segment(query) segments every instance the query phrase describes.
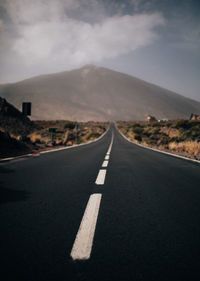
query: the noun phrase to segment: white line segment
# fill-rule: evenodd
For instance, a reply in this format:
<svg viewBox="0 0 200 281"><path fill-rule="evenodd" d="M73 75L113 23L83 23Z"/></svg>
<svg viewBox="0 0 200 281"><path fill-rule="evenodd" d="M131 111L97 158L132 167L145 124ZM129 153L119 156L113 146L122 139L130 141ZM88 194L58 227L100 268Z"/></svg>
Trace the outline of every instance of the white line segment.
<svg viewBox="0 0 200 281"><path fill-rule="evenodd" d="M112 147L114 138L114 134L112 132L112 136L110 145L108 149L107 154L110 154Z"/></svg>
<svg viewBox="0 0 200 281"><path fill-rule="evenodd" d="M100 169L96 180L95 183L95 184L99 185L103 185L104 184L107 170L105 169ZM102 165L103 168L106 168L108 165L109 161L108 161L110 157L110 153L112 148L114 136L113 132L112 134L111 142L110 144L106 155L104 161Z"/></svg>
<svg viewBox="0 0 200 281"><path fill-rule="evenodd" d="M100 169L95 183L98 185L103 185L105 180L106 172L106 170L104 169Z"/></svg>
<svg viewBox="0 0 200 281"><path fill-rule="evenodd" d="M95 230L98 216L102 194L98 193L95 193L90 196L86 209L84 214L77 234L71 251L71 256L73 260L85 260L89 259L91 254ZM99 185L103 185L104 184L107 171L106 169L100 169L98 175L96 179L95 184ZM111 142L104 160L102 167L105 168L108 166L109 160L110 155L113 143L114 135L112 132L112 137Z"/></svg>
<svg viewBox="0 0 200 281"><path fill-rule="evenodd" d="M90 197L81 223L71 252L71 256L73 260L85 260L90 258L93 242L94 235L97 221L102 194L96 193L97 194L92 194Z"/></svg>
<svg viewBox="0 0 200 281"><path fill-rule="evenodd" d="M109 162L108 160L105 160L102 165L102 167L107 167Z"/></svg>

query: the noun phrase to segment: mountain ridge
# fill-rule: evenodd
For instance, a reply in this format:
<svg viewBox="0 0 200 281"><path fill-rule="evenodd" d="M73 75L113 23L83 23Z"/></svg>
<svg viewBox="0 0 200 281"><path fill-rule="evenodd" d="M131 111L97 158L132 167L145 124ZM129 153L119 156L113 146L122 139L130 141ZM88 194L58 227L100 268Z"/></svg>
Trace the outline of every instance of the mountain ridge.
<svg viewBox="0 0 200 281"><path fill-rule="evenodd" d="M98 67L94 65L87 65L79 69L49 74L45 74L14 83L10 84L0 85L0 95L19 108L24 100L33 102L33 119L70 119L80 121L97 120L101 121L110 120L144 120L146 115L150 114L155 116L160 119L165 118L169 119L188 118L192 112L196 113L200 113L200 102L185 97L156 85L130 75L115 71L102 67Z"/></svg>

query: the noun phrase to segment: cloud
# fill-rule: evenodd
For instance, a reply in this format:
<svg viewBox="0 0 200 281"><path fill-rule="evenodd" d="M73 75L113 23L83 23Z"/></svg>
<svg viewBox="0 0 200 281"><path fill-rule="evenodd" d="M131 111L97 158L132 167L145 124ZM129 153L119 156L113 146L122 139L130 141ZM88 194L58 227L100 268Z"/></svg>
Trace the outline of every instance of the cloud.
<svg viewBox="0 0 200 281"><path fill-rule="evenodd" d="M68 18L61 20L48 21L40 22L29 25L18 24L20 37L14 43L13 49L24 59L26 63L38 63L47 60L51 60L53 63L62 61L64 59L69 64L73 66L78 66L85 63L94 62L99 62L104 59L114 57L133 51L138 48L146 46L152 43L157 37L154 28L165 23L160 14L156 13L151 15L145 14L129 16L128 15L106 18L103 22L93 24Z"/></svg>
<svg viewBox="0 0 200 281"><path fill-rule="evenodd" d="M164 19L161 13L148 13L128 14L122 11L123 2L107 2L103 0L24 0L2 0L0 4L0 18L3 13L0 25L1 50L0 57L1 63L5 65L19 64L22 72L27 70L27 68L46 72L46 70L51 71L62 69L68 69L90 63L99 63L108 58L115 58L121 55L129 53L139 48L147 46L153 43L158 38L156 28L164 24ZM137 6L140 0L134 0L134 5Z"/></svg>
<svg viewBox="0 0 200 281"><path fill-rule="evenodd" d="M59 18L57 19L61 19L62 15L64 14L66 10L74 9L78 8L79 4L79 0L71 0L63 1L59 0L55 1L51 0L36 0L32 1L28 0L4 0L4 5L3 5L7 12L10 18L14 24L23 24L21 23L28 24L35 23L35 22L47 20L49 21L53 18L54 19Z"/></svg>
<svg viewBox="0 0 200 281"><path fill-rule="evenodd" d="M100 0L39 0L1 0L4 2L0 4L0 6L4 7L11 20L15 24L33 24L37 22L41 22L46 21L50 22L55 20L62 21L67 16L74 18L78 17L80 19L82 15L85 19L90 17L88 16L94 13L98 18L97 14L105 14L105 8L103 2Z"/></svg>

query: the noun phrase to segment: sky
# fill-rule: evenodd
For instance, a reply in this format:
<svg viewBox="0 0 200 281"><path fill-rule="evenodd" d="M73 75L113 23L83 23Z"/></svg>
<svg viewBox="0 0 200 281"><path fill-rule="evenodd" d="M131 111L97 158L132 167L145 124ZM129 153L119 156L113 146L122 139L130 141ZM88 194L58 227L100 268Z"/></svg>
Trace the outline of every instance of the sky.
<svg viewBox="0 0 200 281"><path fill-rule="evenodd" d="M42 74L52 73L79 68L87 64L94 64L129 74L186 96L200 101L200 0L194 0L61 0L0 0L0 83L11 83Z"/></svg>

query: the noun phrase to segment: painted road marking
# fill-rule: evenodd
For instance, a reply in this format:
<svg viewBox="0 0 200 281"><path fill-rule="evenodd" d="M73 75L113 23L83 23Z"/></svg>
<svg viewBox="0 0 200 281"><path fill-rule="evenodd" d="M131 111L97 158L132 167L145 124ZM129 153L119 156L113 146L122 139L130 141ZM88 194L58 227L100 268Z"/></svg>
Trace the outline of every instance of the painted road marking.
<svg viewBox="0 0 200 281"><path fill-rule="evenodd" d="M108 172L104 169L100 169L95 183L98 185L103 185L105 180L106 172Z"/></svg>
<svg viewBox="0 0 200 281"><path fill-rule="evenodd" d="M112 147L114 138L114 134L112 132L112 136L110 145L108 149L107 154L110 154Z"/></svg>
<svg viewBox="0 0 200 281"><path fill-rule="evenodd" d="M109 162L110 161L105 160L102 165L102 167L107 167Z"/></svg>
<svg viewBox="0 0 200 281"><path fill-rule="evenodd" d="M100 169L96 180L95 184L99 185L103 185L104 184L107 170L105 169ZM102 165L103 168L104 166L104 168L108 166L109 161L108 161L110 157L110 153L112 148L114 136L113 132L112 134L111 143L110 143L108 151L105 157L104 161Z"/></svg>
<svg viewBox="0 0 200 281"><path fill-rule="evenodd" d="M92 194L90 197L81 223L71 252L71 256L73 260L85 260L90 258L93 242L94 235L97 221L102 194L96 193L97 194Z"/></svg>
<svg viewBox="0 0 200 281"><path fill-rule="evenodd" d="M105 160L109 160L109 157L111 156L107 155L105 156Z"/></svg>
<svg viewBox="0 0 200 281"><path fill-rule="evenodd" d="M90 197L84 214L77 234L71 251L71 256L73 260L85 260L89 259L91 254L94 236L97 221L102 195L103 194L97 193L90 195ZM97 177L95 183L98 185L104 185L107 170L105 169L100 169ZM112 132L112 137L110 145L106 156L104 162L103 161L102 167L107 167L109 162L109 156L112 148L114 136Z"/></svg>

